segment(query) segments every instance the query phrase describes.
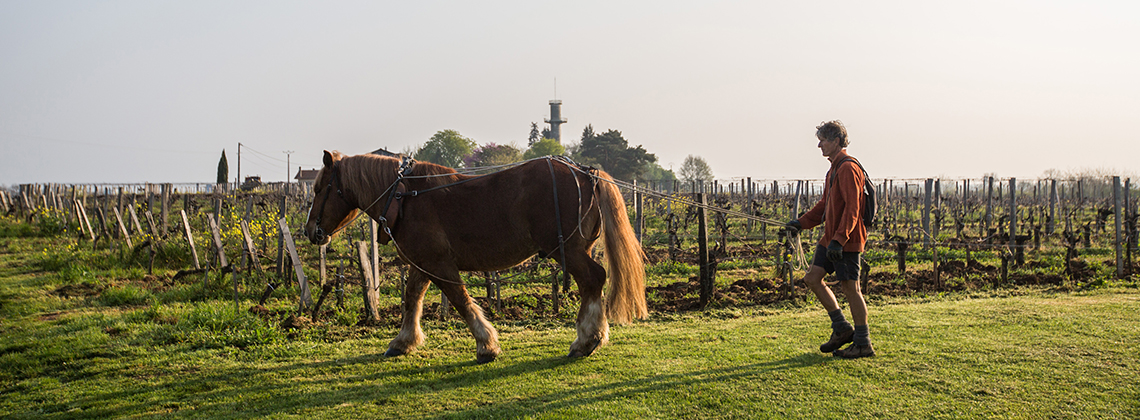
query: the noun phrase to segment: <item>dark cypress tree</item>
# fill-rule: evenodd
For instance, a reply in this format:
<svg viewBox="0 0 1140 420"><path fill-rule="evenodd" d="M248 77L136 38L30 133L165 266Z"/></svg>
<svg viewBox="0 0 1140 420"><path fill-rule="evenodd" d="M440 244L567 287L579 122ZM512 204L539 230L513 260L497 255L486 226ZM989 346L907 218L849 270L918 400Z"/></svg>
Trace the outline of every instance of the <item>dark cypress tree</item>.
<svg viewBox="0 0 1140 420"><path fill-rule="evenodd" d="M223 150L218 166L217 177L217 184L223 184L227 183L228 177L228 164L227 159L225 154L225 150Z"/></svg>

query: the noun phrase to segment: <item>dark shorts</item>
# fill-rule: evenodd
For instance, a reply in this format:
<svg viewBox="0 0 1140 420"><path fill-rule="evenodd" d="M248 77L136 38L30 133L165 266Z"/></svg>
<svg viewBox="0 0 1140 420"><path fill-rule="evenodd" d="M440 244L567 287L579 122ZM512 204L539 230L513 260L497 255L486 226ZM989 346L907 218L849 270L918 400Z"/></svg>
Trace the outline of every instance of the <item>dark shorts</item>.
<svg viewBox="0 0 1140 420"><path fill-rule="evenodd" d="M827 248L821 245L817 245L812 264L824 268L827 274L836 273L836 279L840 281L848 280L859 281L861 265L861 252L843 252L843 259L834 263L827 258Z"/></svg>

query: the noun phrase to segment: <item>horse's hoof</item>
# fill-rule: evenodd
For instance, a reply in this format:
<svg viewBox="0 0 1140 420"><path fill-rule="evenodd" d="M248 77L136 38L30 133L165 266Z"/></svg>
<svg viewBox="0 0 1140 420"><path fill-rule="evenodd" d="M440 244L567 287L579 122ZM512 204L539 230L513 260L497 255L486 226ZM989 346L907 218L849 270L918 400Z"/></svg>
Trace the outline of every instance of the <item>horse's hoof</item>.
<svg viewBox="0 0 1140 420"><path fill-rule="evenodd" d="M496 360L497 356L493 354L487 354L483 355L477 355L477 356L476 360L477 364L485 364L493 361Z"/></svg>
<svg viewBox="0 0 1140 420"><path fill-rule="evenodd" d="M395 348L391 348L386 351L385 356L386 357L396 357L401 356L407 354L403 351Z"/></svg>
<svg viewBox="0 0 1140 420"><path fill-rule="evenodd" d="M595 341L588 344L582 349L572 349L568 355L569 358L573 358L590 356L599 346L601 342L599 341Z"/></svg>

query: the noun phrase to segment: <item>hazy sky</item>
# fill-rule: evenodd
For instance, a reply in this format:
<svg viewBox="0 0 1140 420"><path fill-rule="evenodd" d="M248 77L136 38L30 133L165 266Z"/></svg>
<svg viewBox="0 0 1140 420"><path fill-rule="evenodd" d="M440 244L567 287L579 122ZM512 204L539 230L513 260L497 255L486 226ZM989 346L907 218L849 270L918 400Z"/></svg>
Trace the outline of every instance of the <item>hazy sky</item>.
<svg viewBox="0 0 1140 420"><path fill-rule="evenodd" d="M706 158L718 178L821 178L828 165L815 146L814 127L824 120L841 119L850 130L850 154L859 157L873 177L921 177L1040 176L1046 169L1111 168L1134 173L1140 153L1136 131L1140 117L1140 2L1040 1L869 2L563 1L474 2L36 1L0 1L0 185L33 182L213 182L223 148L235 178L237 143L244 143L241 173L281 181L299 165L318 166L323 148L357 155L383 146L396 152L421 144L438 130L453 129L479 143L526 145L530 124L548 116L550 99L563 99L563 143L577 143L584 126L619 130L632 145L642 144L666 168L678 169L688 153ZM285 170L286 150L292 150L292 171Z"/></svg>

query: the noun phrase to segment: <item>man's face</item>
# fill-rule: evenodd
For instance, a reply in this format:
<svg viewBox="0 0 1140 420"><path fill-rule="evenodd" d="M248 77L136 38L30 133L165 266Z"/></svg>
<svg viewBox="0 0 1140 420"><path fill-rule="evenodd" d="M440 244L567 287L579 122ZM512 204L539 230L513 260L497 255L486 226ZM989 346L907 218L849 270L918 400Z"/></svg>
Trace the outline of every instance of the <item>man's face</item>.
<svg viewBox="0 0 1140 420"><path fill-rule="evenodd" d="M817 138L819 141L817 146L821 149L822 154L827 157L830 158L834 157L842 148L839 141L835 140L830 140L821 138L817 136Z"/></svg>

